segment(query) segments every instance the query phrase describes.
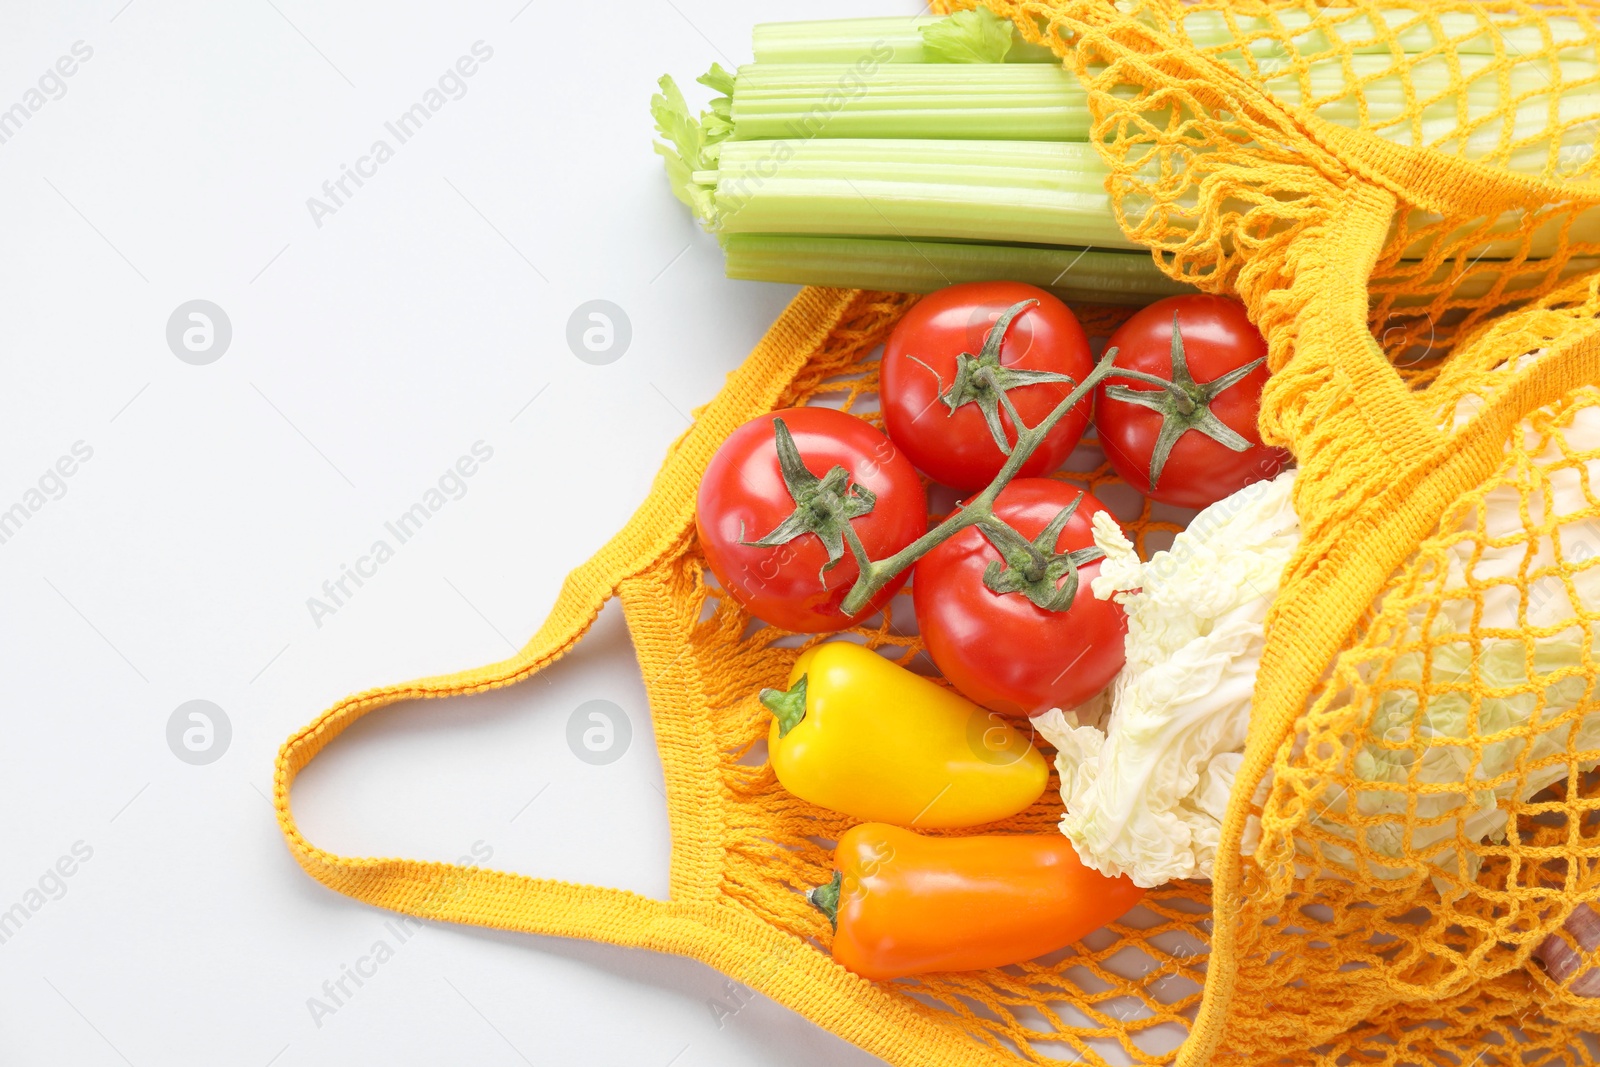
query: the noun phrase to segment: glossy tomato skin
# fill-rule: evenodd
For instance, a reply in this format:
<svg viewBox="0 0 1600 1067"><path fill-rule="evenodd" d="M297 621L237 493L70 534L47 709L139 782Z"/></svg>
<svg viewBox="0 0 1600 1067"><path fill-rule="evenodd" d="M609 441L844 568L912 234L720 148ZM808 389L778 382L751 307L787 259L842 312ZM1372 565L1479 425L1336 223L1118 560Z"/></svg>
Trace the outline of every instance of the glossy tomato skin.
<svg viewBox="0 0 1600 1067"><path fill-rule="evenodd" d="M1139 391L1157 388L1148 384L1114 379L1095 390L1095 420L1102 448L1120 477L1154 500L1183 507L1203 508L1256 481L1275 477L1291 459L1287 451L1262 445L1258 427L1261 392L1270 374L1264 363L1212 401L1212 413L1251 443L1251 448L1237 453L1198 431L1188 430L1174 445L1155 488L1149 486L1149 464L1163 418L1157 411L1105 396L1108 384L1122 384ZM1172 320L1176 312L1190 374L1201 385L1266 355L1267 344L1239 301L1219 296L1195 294L1167 297L1137 312L1114 333L1107 345L1119 349L1114 364L1170 379Z"/></svg>
<svg viewBox="0 0 1600 1067"><path fill-rule="evenodd" d="M1092 371L1094 363L1083 327L1063 302L1041 288L1014 282L959 283L922 298L899 322L887 342L881 364L880 400L888 433L916 467L937 481L964 491L978 491L989 484L1006 461L976 404L965 404L952 413L938 398L955 376L957 354L979 354L993 321L1007 308L1029 298L1040 302L1013 319L999 351L1002 366L1068 374L1079 383ZM1050 434L1019 472L1022 477L1044 474L1060 466L1076 446L1089 421L1093 403L1088 396L1055 426ZM1025 423L1036 426L1074 387L1065 383L1048 382L1016 387L1008 393ZM1001 416L1010 442L1015 440L1016 429L1002 409Z"/></svg>
<svg viewBox="0 0 1600 1067"><path fill-rule="evenodd" d="M890 582L854 620L843 615L839 607L859 573L849 549L831 571L818 576L829 555L819 536L808 533L780 546L760 547L739 543L763 538L793 512L796 506L782 477L775 444L774 419L783 418L809 471L820 478L835 466L845 466L855 483L877 494L872 511L850 522L870 558L879 560L901 549L927 530L927 500L922 484L910 461L874 426L855 416L825 407L792 408L758 417L733 432L715 454L702 479L697 498L696 525L703 552L719 583L756 617L783 629L799 632L832 632L870 615L898 591L906 577Z"/></svg>
<svg viewBox="0 0 1600 1067"><path fill-rule="evenodd" d="M1124 665L1125 614L1120 604L1095 598L1088 585L1099 572L1099 561L1079 567L1079 589L1070 610L1055 613L1038 607L1019 592L996 596L983 584L984 567L1001 555L977 528L968 528L929 552L916 564L912 591L917 619L929 655L946 678L968 698L1004 715L1034 715L1053 707L1072 708L1098 694ZM1082 492L1084 498L1057 540L1056 551L1063 552L1093 546L1091 519L1107 508L1080 488L1051 479L1016 479L997 496L995 512L1031 541Z"/></svg>

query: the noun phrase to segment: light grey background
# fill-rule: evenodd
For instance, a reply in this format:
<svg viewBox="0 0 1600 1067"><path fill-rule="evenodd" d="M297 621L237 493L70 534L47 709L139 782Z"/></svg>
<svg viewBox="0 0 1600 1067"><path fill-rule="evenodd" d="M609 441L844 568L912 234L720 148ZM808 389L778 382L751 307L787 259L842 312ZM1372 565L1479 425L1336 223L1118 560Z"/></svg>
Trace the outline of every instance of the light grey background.
<svg viewBox="0 0 1600 1067"><path fill-rule="evenodd" d="M316 4L300 0L110 0L105 3L8 5L0 19L0 111L19 103L79 40L93 53L0 147L0 194L7 206L0 264L0 510L46 499L0 547L0 668L9 685L0 755L0 908L30 912L0 945L0 1059L9 1064L329 1065L358 1063L863 1064L875 1061L762 998L720 1021L710 1004L737 1005L720 975L694 962L586 944L429 925L401 944L382 913L322 889L291 861L267 803L274 751L289 733L350 691L500 659L535 630L565 574L623 523L644 495L663 452L793 294L788 288L725 281L716 247L671 197L652 149L647 103L661 72L689 81L713 62L746 60L753 21L914 11L907 3L649 0L601 8L580 4ZM300 779L296 809L312 841L341 853L479 860L512 870L666 894L669 843L647 708L621 620L609 611L575 656L535 682L484 699L401 709L359 726ZM318 227L305 202L356 160L478 40L494 50L465 86ZM564 339L571 311L597 298L620 305L632 324L629 350L605 366L576 359ZM208 366L183 362L167 347L168 316L193 299L216 303L233 327L230 347ZM567 747L568 716L591 700L609 700L630 716L632 746L609 764L581 761ZM168 718L191 700L213 701L232 725L230 747L211 763L184 762L168 746ZM480 440L494 454L405 545L384 530ZM396 553L331 613L314 619L306 603L384 537ZM337 1010L316 1020L307 1004L383 938L395 951ZM93 455L58 482L45 474L80 441Z"/></svg>

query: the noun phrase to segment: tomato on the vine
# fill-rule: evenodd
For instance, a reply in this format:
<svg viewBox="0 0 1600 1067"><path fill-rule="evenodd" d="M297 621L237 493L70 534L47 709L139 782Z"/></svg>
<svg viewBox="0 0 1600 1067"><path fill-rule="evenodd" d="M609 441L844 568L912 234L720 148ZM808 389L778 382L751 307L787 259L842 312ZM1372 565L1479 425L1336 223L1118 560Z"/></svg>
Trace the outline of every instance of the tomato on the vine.
<svg viewBox="0 0 1600 1067"><path fill-rule="evenodd" d="M1016 282L984 282L953 285L921 299L899 322L887 342L881 364L880 399L888 434L920 470L939 482L967 492L982 489L999 473L1018 437L1017 417L1029 428L1040 423L1094 368L1087 337L1075 316L1060 300L1040 288ZM1059 466L1075 448L1088 423L1092 404L1087 397L1055 425L1018 473L1021 477L1045 474Z"/></svg>
<svg viewBox="0 0 1600 1067"><path fill-rule="evenodd" d="M844 628L877 611L905 582L905 574L890 582L854 617L846 617L839 607L860 572L850 542L855 537L868 559L882 559L903 548L927 530L927 501L922 484L910 461L874 426L855 416L829 408L805 407L783 410L753 419L729 435L710 462L697 492L696 527L706 560L721 585L755 616L772 625L796 632L826 632Z"/></svg>
<svg viewBox="0 0 1600 1067"><path fill-rule="evenodd" d="M1168 297L1135 313L1110 338L1107 348L1116 348L1115 366L1159 377L1171 386L1113 378L1097 387L1094 416L1101 445L1116 472L1131 485L1157 501L1192 508L1206 507L1251 483L1273 477L1290 461L1288 452L1263 445L1257 426L1262 389L1269 376L1266 343L1238 301L1218 296L1196 294Z"/></svg>
<svg viewBox="0 0 1600 1067"><path fill-rule="evenodd" d="M1088 585L1099 572L1101 553L1094 545L1091 525L1095 515L1108 510L1087 491L1054 479L1014 480L995 498L993 515L1011 529L970 526L928 552L916 565L912 591L916 616L929 656L947 679L970 700L1009 715L1034 715L1053 707L1074 708L1102 691L1124 664L1125 613L1118 603L1096 599Z"/></svg>

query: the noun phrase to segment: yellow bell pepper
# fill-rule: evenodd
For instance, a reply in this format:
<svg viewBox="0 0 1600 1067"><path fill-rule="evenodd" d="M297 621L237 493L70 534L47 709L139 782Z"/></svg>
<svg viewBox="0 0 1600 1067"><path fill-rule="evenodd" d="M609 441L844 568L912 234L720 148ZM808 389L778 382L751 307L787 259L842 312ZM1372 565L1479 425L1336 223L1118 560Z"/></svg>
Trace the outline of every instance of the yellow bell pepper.
<svg viewBox="0 0 1600 1067"><path fill-rule="evenodd" d="M853 642L837 641L811 647L794 664L787 690L764 689L759 698L774 714L768 742L770 760L779 780L788 791L806 801L864 820L925 828L968 827L1005 818L1028 808L1045 791L1049 768L1035 746L1007 720Z"/></svg>

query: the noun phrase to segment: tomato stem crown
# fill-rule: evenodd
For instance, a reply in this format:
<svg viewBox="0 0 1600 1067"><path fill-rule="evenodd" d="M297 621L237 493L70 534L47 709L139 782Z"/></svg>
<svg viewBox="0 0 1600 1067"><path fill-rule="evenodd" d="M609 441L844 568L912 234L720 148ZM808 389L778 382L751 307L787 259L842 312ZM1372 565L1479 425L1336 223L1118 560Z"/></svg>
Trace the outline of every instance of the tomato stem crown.
<svg viewBox="0 0 1600 1067"><path fill-rule="evenodd" d="M979 523L979 528L1006 561L991 560L982 574L985 587L997 595L1020 593L1043 610L1066 611L1073 605L1079 587L1078 568L1105 556L1103 550L1093 546L1062 553L1056 552L1056 544L1063 530L1087 494L1080 492L1079 496L1059 512L1031 543L1007 522L992 516Z"/></svg>
<svg viewBox="0 0 1600 1067"><path fill-rule="evenodd" d="M805 717L808 679L803 673L790 689L762 688L757 699L773 714L779 725L779 739L783 738Z"/></svg>
<svg viewBox="0 0 1600 1067"><path fill-rule="evenodd" d="M1189 430L1201 432L1234 452L1242 452L1252 447L1249 441L1218 418L1211 410L1211 402L1264 363L1265 356L1234 369L1207 383L1196 383L1188 367L1178 316L1175 311L1171 331L1171 381L1153 380L1160 388L1149 390L1120 385L1106 386L1106 398L1147 407L1162 415L1162 424L1150 459L1149 490L1154 490L1175 443ZM1140 381L1152 380L1148 376L1138 375Z"/></svg>
<svg viewBox="0 0 1600 1067"><path fill-rule="evenodd" d="M785 485L796 505L795 510L776 527L758 540L746 542L741 535L741 544L759 547L780 546L807 534L816 534L823 542L829 558L819 570L819 576L832 569L843 558L846 533L851 535L853 551L859 543L849 525L851 520L869 514L876 503L876 495L865 486L852 482L850 472L842 465L833 467L820 479L806 467L790 432L781 418L774 418L773 425L778 462Z"/></svg>
<svg viewBox="0 0 1600 1067"><path fill-rule="evenodd" d="M1008 394L1013 389L1044 383L1076 384L1072 377L1062 373L1004 366L1000 360L1000 350L1006 334L1016 317L1040 302L1031 297L1006 308L987 332L978 356L963 352L956 357L956 371L950 387L941 392L938 399L944 403L951 415L968 403L978 406L993 439L1003 455L1011 456L1013 449L1000 416L1002 406L1019 439L1026 428ZM934 375L939 387L943 389L942 377L927 363L907 355Z"/></svg>

